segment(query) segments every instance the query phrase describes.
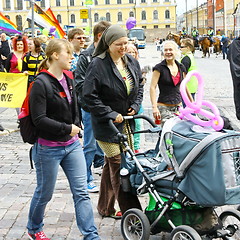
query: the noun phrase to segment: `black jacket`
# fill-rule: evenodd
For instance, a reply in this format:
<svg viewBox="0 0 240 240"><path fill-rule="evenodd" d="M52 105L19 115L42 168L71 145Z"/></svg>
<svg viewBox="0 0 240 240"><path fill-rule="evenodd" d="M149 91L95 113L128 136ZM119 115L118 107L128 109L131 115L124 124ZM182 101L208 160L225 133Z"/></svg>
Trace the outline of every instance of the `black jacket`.
<svg viewBox="0 0 240 240"><path fill-rule="evenodd" d="M237 118L240 120L240 38L238 38L232 42L229 47L228 55L228 59L230 64L230 69L232 77L234 90L234 101L235 105L236 113Z"/></svg>
<svg viewBox="0 0 240 240"><path fill-rule="evenodd" d="M43 71L37 76L30 93L30 110L32 119L34 124L37 128L39 132L38 136L44 139L55 141L60 141L65 142L71 139L70 135L72 128L72 124L79 126L79 115L78 111L77 100L73 83L73 80L71 79L64 73L66 78L70 93L72 97L72 104L70 105L67 99L66 95L62 86L56 78L52 75L46 71ZM52 89L48 89L47 85L43 83L41 79L37 79L40 74L46 74L46 76L52 85Z"/></svg>
<svg viewBox="0 0 240 240"><path fill-rule="evenodd" d="M85 77L87 69L92 60L92 55L95 48L94 49L94 44L91 44L87 49L81 52L78 60L76 70L75 69L74 77L76 89L78 99L78 103L84 111L90 112L83 98L82 93L83 84L85 80Z"/></svg>
<svg viewBox="0 0 240 240"><path fill-rule="evenodd" d="M94 134L96 139L107 142L117 142L117 138L114 132L110 127L108 123L109 119L115 120L118 114L127 115L127 111L130 107L134 109L136 113L139 111L143 96L143 85L140 84L142 80L141 70L138 61L131 56L125 54L125 62L134 80L134 87L130 95L128 95L125 83L117 68L107 52L106 55L103 59L98 57L94 58L87 70L85 81L83 87L83 96L91 113ZM123 129L123 123L116 125L121 133Z"/></svg>
<svg viewBox="0 0 240 240"><path fill-rule="evenodd" d="M171 73L167 65L166 60L163 60L162 62L156 65L153 69L153 71L155 70L159 72L160 72L160 77L158 81L159 91L159 93L158 102L168 104L177 104L181 102L182 100L179 89L181 81L183 80L183 73L186 72L185 66L177 61L174 61L177 65L180 72L180 82L175 86L173 82Z"/></svg>

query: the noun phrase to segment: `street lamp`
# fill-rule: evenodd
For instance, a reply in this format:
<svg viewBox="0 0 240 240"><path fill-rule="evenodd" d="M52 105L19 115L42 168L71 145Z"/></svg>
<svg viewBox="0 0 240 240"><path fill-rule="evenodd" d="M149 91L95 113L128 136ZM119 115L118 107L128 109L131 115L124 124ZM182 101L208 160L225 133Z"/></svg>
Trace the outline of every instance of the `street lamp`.
<svg viewBox="0 0 240 240"><path fill-rule="evenodd" d="M216 32L216 18L215 5L215 0L212 0L212 6L213 10L212 8L213 12L213 28L215 34Z"/></svg>
<svg viewBox="0 0 240 240"><path fill-rule="evenodd" d="M198 14L198 0L196 0L197 12L196 11L197 15L197 30L199 27Z"/></svg>
<svg viewBox="0 0 240 240"><path fill-rule="evenodd" d="M186 32L187 30L187 24L188 26L187 19L187 0L185 0L186 11L185 9L186 13Z"/></svg>
<svg viewBox="0 0 240 240"><path fill-rule="evenodd" d="M32 34L32 38L34 38L35 31L34 24L34 9L35 1L33 0L31 0L31 6L32 10L31 8L32 12L31 27Z"/></svg>

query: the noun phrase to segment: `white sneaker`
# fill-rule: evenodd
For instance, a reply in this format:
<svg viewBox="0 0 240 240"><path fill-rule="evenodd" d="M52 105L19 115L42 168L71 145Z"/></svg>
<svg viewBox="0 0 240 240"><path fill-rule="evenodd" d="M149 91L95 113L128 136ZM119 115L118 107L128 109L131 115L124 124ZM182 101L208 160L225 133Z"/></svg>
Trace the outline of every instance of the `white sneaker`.
<svg viewBox="0 0 240 240"><path fill-rule="evenodd" d="M96 174L100 175L101 176L103 170L103 166L99 166L101 167L93 168L93 173Z"/></svg>
<svg viewBox="0 0 240 240"><path fill-rule="evenodd" d="M95 193L99 192L99 188L97 187L93 181L92 181L87 184L88 192Z"/></svg>

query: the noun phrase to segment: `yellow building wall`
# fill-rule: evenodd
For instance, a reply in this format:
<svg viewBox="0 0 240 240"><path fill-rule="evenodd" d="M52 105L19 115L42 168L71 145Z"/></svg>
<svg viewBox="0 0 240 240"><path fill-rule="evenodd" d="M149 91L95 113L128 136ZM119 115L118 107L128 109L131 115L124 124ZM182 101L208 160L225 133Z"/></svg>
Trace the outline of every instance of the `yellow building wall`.
<svg viewBox="0 0 240 240"><path fill-rule="evenodd" d="M92 22L88 19L86 20L80 19L80 9L87 9L88 7L84 6L83 1L75 0L74 6L68 6L70 0L60 0L61 6L56 6L56 0L45 0L46 8L42 7L43 10L47 10L50 6L55 16L61 15L61 26L70 25L76 27L84 28L90 25L94 26L98 22L94 22L94 14L97 13L99 14L99 21L105 18L108 11L111 16L111 24L119 24L123 27L125 27L126 22L129 17L129 12L133 10L137 23L136 27L142 27L153 30L157 28L164 29L168 28L172 29L176 28L176 4L174 0L170 0L168 3L163 0L156 0L159 2L153 2L153 0L146 0L146 3L141 3L141 0L134 0L137 4L129 3L129 0L122 0L122 4L117 4L117 0L109 0L111 4L107 5L105 4L105 0L98 0L98 5L91 6L91 16ZM16 15L21 15L22 19L22 28L24 29L30 27L28 22L26 20L28 14L30 10L30 1L24 1L24 10L17 10L17 0L11 0L11 4L12 6L14 1L14 10L6 9L5 6L5 0L0 0L3 3L0 3L0 9L2 6L2 13L9 16L11 21L17 24L16 19ZM153 19L153 13L154 9L158 11L158 19ZM170 19L165 19L165 10L169 10L170 14ZM122 21L118 23L118 13L122 11ZM142 20L142 11L146 11L146 20ZM75 14L75 23L71 23L71 14ZM40 6L41 6L41 2L35 1Z"/></svg>

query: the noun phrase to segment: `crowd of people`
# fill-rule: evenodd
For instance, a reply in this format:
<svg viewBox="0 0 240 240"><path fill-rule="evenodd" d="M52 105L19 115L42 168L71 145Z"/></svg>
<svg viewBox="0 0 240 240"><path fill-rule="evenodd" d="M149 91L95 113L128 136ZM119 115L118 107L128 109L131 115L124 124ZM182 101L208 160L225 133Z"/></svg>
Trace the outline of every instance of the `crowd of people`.
<svg viewBox="0 0 240 240"><path fill-rule="evenodd" d="M138 61L139 53L135 46L128 43L127 32L118 25L112 25L104 20L95 25L93 30L94 38L93 43L86 49L84 48L86 37L81 29L75 28L69 31L67 40L61 39L44 40L39 37L29 38L20 35L13 38L11 44L6 38L6 33L1 33L1 61L2 71L13 73L25 73L28 77L28 87L31 86L30 103L30 109L32 120L38 131L38 138L32 149L32 158L35 165L37 180L37 186L33 195L30 207L27 226L29 238L37 240L48 240L43 230L45 209L53 194L59 167L61 166L68 180L73 197L77 224L80 231L86 240L100 239L97 228L94 222L93 211L90 199L89 192L99 192L99 199L96 211L103 217L109 217L118 219L130 208L142 208L136 195L123 191L120 181L121 160L123 151L119 146L114 130L109 126L109 121L113 122L119 131L127 135L129 146L137 153L141 152L139 134L133 137L130 133L141 129L141 122L132 120L124 120L123 116L132 116L143 112L142 104L144 84L146 80L146 72L142 71ZM188 38L182 38L180 48L173 40L165 40L161 42L161 53L163 60L154 66L150 87L150 95L153 118L160 121L161 127L170 118L176 115L179 107L183 104L180 92L180 84L188 72L197 68L193 53L194 49L193 39ZM190 100L194 101L198 81L193 77L188 83L186 91ZM91 166L102 169L100 188L95 184ZM79 139L83 128L83 148L81 145ZM198 31L193 29L195 38L198 36ZM116 200L118 204L120 209L116 209ZM157 86L160 92L157 97ZM234 76L235 80L239 76Z"/></svg>
<svg viewBox="0 0 240 240"><path fill-rule="evenodd" d="M198 49L202 50L201 41L202 40L206 37L209 39L210 43L210 51L213 52L216 47L218 40L215 39L219 39L219 51L217 48L217 51L222 53L223 59L227 59L228 50L230 45L232 41L229 37L224 34L220 34L221 30L216 31L215 35L214 30L212 27L208 27L207 30L206 34L204 34L200 35L198 30L195 26L190 30L192 31L187 32L186 28L184 27L176 34L175 35L179 36L180 39L190 38L193 40L194 46L197 50ZM154 43L156 44L156 49L161 52L161 57L163 57L163 51L162 53L163 48L163 44L165 40L165 38L160 38L158 37L154 39Z"/></svg>

